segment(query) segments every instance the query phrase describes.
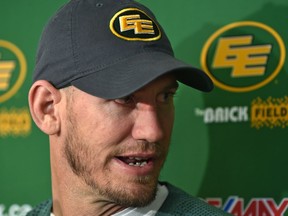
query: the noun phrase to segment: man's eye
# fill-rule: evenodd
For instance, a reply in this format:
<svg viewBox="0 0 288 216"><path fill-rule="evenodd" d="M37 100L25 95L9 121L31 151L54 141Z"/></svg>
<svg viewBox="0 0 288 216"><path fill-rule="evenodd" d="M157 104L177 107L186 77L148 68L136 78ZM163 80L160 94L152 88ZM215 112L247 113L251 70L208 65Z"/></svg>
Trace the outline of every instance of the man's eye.
<svg viewBox="0 0 288 216"><path fill-rule="evenodd" d="M164 103L168 103L173 102L173 99L176 93L173 91L169 92L167 92L161 93L158 97L158 102Z"/></svg>
<svg viewBox="0 0 288 216"><path fill-rule="evenodd" d="M132 95L127 96L122 98L120 98L113 100L117 103L123 105L129 105L134 103L134 99Z"/></svg>

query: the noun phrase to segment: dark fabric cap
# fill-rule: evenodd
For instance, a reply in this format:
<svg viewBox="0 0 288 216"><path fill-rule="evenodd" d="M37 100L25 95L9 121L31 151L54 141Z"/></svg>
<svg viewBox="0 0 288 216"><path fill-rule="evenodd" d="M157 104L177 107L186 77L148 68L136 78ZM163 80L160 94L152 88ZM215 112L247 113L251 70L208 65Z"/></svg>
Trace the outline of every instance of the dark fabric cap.
<svg viewBox="0 0 288 216"><path fill-rule="evenodd" d="M40 80L46 80L53 84L56 88L61 88L72 85L90 94L107 99L119 98L128 95L147 84L156 78L166 73L174 72L178 81L201 91L208 92L213 89L213 84L211 80L204 72L178 60L174 56L170 43L162 28L157 21L151 11L144 6L131 0L72 0L62 7L58 11L50 20L44 30L40 41L37 55L33 81Z"/></svg>

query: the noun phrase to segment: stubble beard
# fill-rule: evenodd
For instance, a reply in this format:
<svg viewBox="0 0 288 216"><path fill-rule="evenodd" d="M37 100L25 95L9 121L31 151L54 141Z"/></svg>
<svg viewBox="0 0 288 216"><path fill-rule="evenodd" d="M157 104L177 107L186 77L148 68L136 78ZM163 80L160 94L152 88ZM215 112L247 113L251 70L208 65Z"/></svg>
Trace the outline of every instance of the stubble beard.
<svg viewBox="0 0 288 216"><path fill-rule="evenodd" d="M157 191L158 177L152 176L136 177L133 179L133 183L136 183L144 187L145 185L145 190L141 191L142 192L136 194L129 190L129 185L125 188L125 184L121 181L121 186L112 182L114 180L108 179L105 184L100 185L98 181L92 177L98 175L93 172L93 165L89 164L90 158L96 158L91 155L91 151L87 145L82 141L81 137L78 132L77 127L77 122L73 118L73 112L70 108L67 122L67 129L68 133L65 139L64 150L64 156L73 172L87 184L92 190L96 197L97 196L104 197L108 200L118 205L125 207L142 207L147 205L152 202L155 198ZM109 169L107 168L106 172L109 172Z"/></svg>

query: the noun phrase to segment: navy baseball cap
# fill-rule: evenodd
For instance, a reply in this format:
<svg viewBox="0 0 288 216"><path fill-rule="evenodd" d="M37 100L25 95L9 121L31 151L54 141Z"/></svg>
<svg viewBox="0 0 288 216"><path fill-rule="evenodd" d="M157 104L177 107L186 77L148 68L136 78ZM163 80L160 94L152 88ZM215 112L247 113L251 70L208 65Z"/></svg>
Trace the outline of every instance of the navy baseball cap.
<svg viewBox="0 0 288 216"><path fill-rule="evenodd" d="M50 20L43 31L39 44L36 60L36 65L33 78L33 81L40 80L46 80L59 89L72 85L88 93L101 98L112 99L123 97L128 95L139 89L158 77L164 74L172 72L175 74L178 81L201 91L208 92L213 89L213 84L210 78L201 70L193 67L175 58L168 38L153 14L149 9L139 3L132 0L71 0L61 8L57 12Z"/></svg>

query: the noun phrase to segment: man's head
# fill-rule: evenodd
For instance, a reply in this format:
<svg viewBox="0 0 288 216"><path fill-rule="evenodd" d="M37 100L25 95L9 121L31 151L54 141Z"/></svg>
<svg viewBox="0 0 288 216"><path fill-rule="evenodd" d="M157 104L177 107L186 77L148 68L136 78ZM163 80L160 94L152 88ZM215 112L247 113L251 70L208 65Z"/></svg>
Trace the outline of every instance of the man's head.
<svg viewBox="0 0 288 216"><path fill-rule="evenodd" d="M75 176L86 185L93 194L122 206L141 206L146 205L153 200L160 171L167 155L174 119L174 110L173 97L178 87L177 81L183 83L199 90L207 92L212 90L213 84L205 73L174 58L170 43L163 30L151 12L145 7L131 0L72 0L59 10L45 28L39 46L33 84L29 94L29 102L32 115L35 122L41 130L50 135L51 154L57 161L52 163L52 177L54 170L59 181L69 181L69 176Z"/></svg>
<svg viewBox="0 0 288 216"><path fill-rule="evenodd" d="M140 89L125 97L113 99L105 99L93 96L73 86L58 90L47 81L41 80L34 83L30 91L29 100L32 115L35 122L41 130L50 136L50 140L52 171L52 178L57 176L57 183L52 187L61 187L58 181L62 182L66 188L69 181L77 188L77 182L87 186L82 188L84 194L89 194L106 201L122 206L144 206L151 202L155 196L159 174L168 152L174 119L174 107L173 98L178 88L178 84L173 74L165 74L154 80ZM77 176L76 180L70 175Z"/></svg>

